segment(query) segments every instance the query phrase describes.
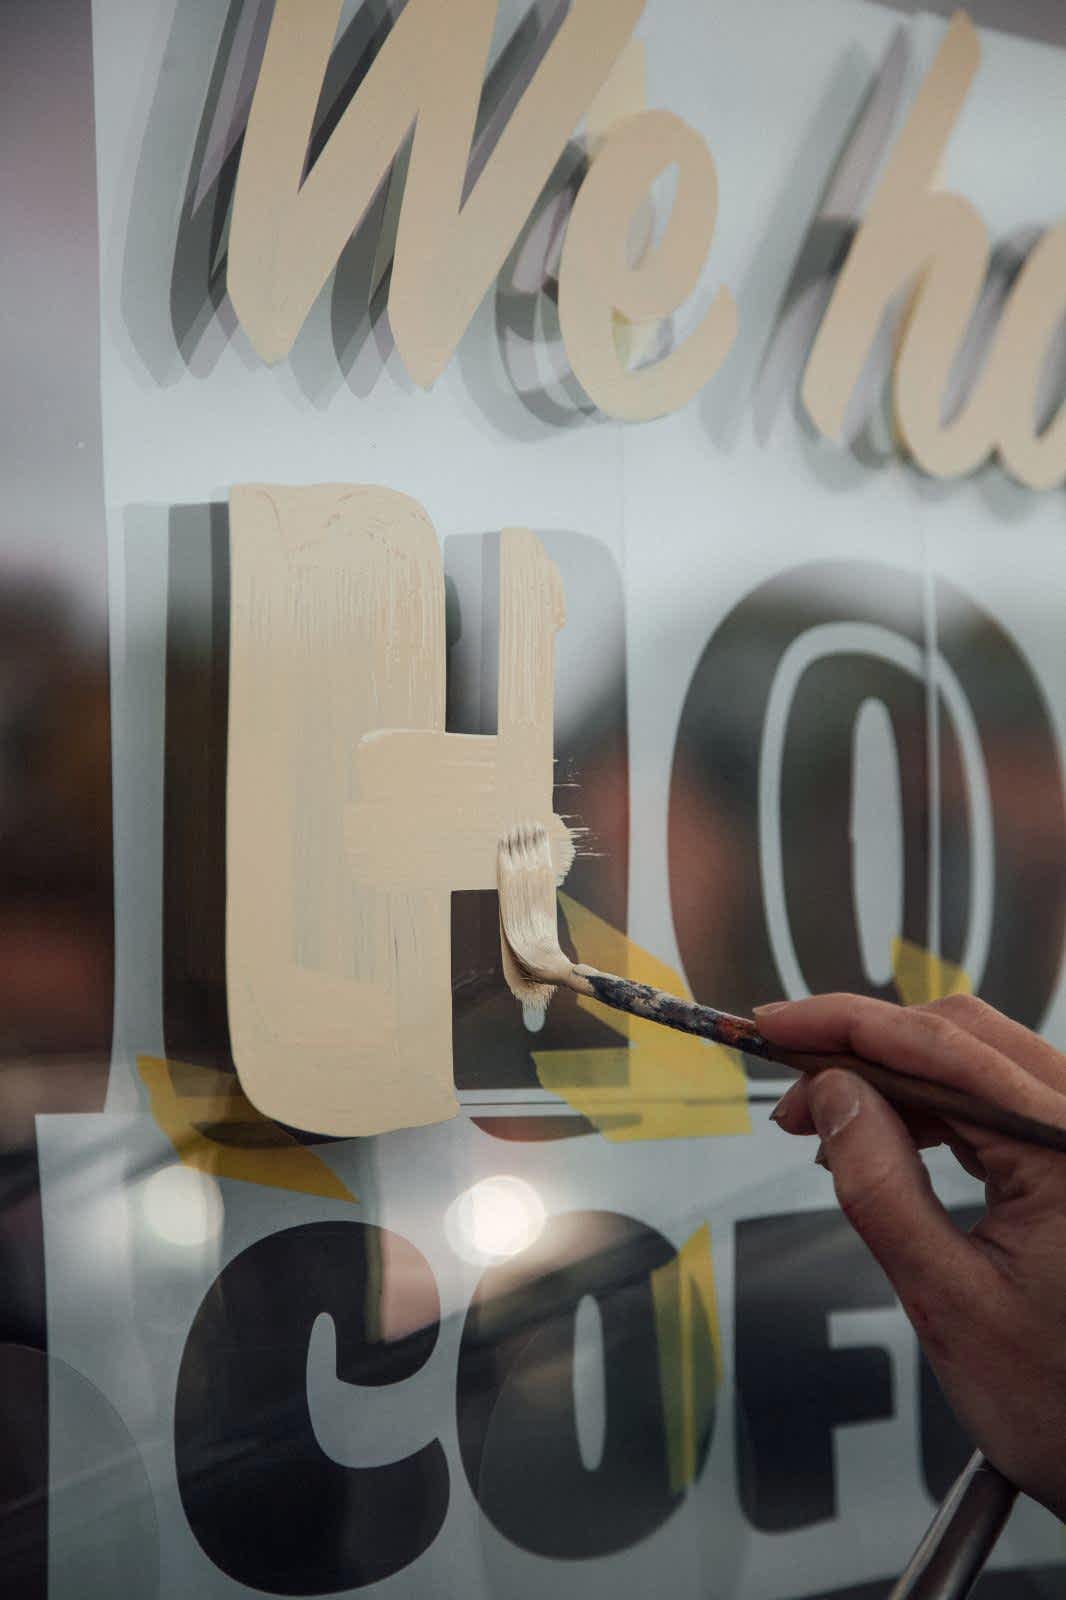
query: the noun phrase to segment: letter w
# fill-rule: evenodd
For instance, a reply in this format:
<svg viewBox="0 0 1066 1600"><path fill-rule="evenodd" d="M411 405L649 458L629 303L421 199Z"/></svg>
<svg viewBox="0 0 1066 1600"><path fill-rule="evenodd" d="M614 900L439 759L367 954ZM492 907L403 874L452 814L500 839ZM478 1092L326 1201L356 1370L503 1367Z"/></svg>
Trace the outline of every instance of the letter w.
<svg viewBox="0 0 1066 1600"><path fill-rule="evenodd" d="M463 191L498 0L409 0L319 158L301 183L316 110L338 23L343 0L278 0L244 140L235 194L229 250L228 287L238 317L259 356L271 363L285 357L348 239L366 212L413 124L415 132L398 227L389 299L391 330L407 369L418 384L428 386L440 375L505 258L572 132L622 52L643 9L643 0L575 0L465 202Z"/></svg>

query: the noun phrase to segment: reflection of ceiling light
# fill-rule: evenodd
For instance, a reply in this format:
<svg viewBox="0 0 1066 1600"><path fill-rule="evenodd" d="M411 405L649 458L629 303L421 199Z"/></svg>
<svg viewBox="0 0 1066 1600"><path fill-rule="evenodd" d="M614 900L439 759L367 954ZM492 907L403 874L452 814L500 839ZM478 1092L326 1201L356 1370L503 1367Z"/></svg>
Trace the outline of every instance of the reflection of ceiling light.
<svg viewBox="0 0 1066 1600"><path fill-rule="evenodd" d="M514 1256L534 1242L543 1230L546 1218L545 1208L538 1192L522 1179L508 1175L498 1175L480 1181L458 1196L445 1214L445 1230L452 1248L464 1259L480 1264Z"/></svg>
<svg viewBox="0 0 1066 1600"><path fill-rule="evenodd" d="M159 1237L169 1243L189 1247L203 1245L221 1232L224 1215L223 1201L217 1181L209 1175L183 1165L174 1164L161 1168L146 1181L142 1193L143 1214L148 1227Z"/></svg>

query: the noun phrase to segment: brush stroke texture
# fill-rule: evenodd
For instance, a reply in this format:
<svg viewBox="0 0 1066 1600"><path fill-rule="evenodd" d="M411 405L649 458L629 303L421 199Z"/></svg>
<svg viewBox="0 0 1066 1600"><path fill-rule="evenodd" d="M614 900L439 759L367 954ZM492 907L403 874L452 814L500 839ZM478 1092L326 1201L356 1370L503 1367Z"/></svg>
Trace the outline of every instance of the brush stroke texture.
<svg viewBox="0 0 1066 1600"><path fill-rule="evenodd" d="M437 534L419 504L385 488L332 485L301 488L243 484L231 496L231 640L227 831L227 990L234 1057L245 1093L262 1112L292 1126L345 1137L443 1121L457 1113L451 1056L450 895L453 890L494 888L497 839L518 816L540 821L549 829L560 877L573 859L569 832L553 811L554 634L565 618L559 573L531 532L510 529L501 536L498 734L446 734L444 577Z"/></svg>

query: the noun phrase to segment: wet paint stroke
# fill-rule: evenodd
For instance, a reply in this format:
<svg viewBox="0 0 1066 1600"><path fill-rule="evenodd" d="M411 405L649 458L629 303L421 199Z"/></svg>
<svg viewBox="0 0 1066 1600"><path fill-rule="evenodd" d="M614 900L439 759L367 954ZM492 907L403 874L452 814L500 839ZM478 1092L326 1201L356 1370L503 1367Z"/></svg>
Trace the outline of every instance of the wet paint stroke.
<svg viewBox="0 0 1066 1600"><path fill-rule="evenodd" d="M347 808L345 825L349 866L357 881L369 885L416 888L431 884L447 889L495 889L498 840L518 818L546 819L558 877L564 876L574 855L569 829L550 809L554 772L554 635L566 620L563 593L557 570L531 532L507 529L502 535L498 683L498 730L497 735L450 734L443 731L443 709L435 712L438 725L431 729L386 729L365 735L355 756L360 799Z"/></svg>
<svg viewBox="0 0 1066 1600"><path fill-rule="evenodd" d="M231 495L231 656L227 820L227 990L234 1057L244 1092L262 1112L291 1126L341 1136L368 1135L445 1120L457 1114L451 1043L450 897L453 890L494 889L497 839L519 817L542 822L550 832L557 872L564 877L574 853L568 829L553 812L554 637L565 616L561 580L536 537L526 530L506 530L500 538L499 722L496 735L446 734L444 585L439 541L427 514L414 500L384 488L335 485L304 488L244 485Z"/></svg>
<svg viewBox="0 0 1066 1600"><path fill-rule="evenodd" d="M190 1063L145 1056L138 1057L138 1071L147 1089L151 1112L184 1164L209 1175L357 1203L357 1196L342 1182L316 1152L301 1144L291 1133L257 1111L242 1092L232 1073Z"/></svg>
<svg viewBox="0 0 1066 1600"><path fill-rule="evenodd" d="M583 995L576 1002L628 1042L616 1048L534 1051L533 1058L542 1087L562 1097L613 1143L751 1133L746 1076L739 1053L640 1017L619 1012ZM679 995L689 993L680 974L564 893L559 897L579 961Z"/></svg>

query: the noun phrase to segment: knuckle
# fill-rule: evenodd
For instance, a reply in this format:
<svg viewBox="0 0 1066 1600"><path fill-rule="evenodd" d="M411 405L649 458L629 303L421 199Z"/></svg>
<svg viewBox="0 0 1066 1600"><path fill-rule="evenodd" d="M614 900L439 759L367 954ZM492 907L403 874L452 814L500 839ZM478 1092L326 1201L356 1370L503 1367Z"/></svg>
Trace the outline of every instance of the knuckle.
<svg viewBox="0 0 1066 1600"><path fill-rule="evenodd" d="M887 1027L891 1027L901 1008L894 1004L863 995L843 994L837 997L838 1013L842 1029L857 1049L860 1038L877 1038Z"/></svg>
<svg viewBox="0 0 1066 1600"><path fill-rule="evenodd" d="M929 1058L942 1058L953 1051L964 1032L951 1017L939 1011L887 1005L883 1012L862 1014L857 1018L852 1035L853 1041L860 1054L867 1054L876 1059L892 1061L898 1055L906 1054Z"/></svg>
<svg viewBox="0 0 1066 1600"><path fill-rule="evenodd" d="M862 1015L877 1015L883 1012L898 1010L898 1006L893 1003L867 995L852 993L845 993L840 997L847 1002L854 1013Z"/></svg>
<svg viewBox="0 0 1066 1600"><path fill-rule="evenodd" d="M920 1008L925 1014L942 1016L964 1027L978 1024L996 1014L991 1006L975 995L959 993L944 997Z"/></svg>
<svg viewBox="0 0 1066 1600"><path fill-rule="evenodd" d="M884 1213L885 1201L899 1178L894 1165L888 1161L880 1161L868 1166L861 1174L849 1171L833 1175L838 1202L843 1213L856 1232L866 1237Z"/></svg>
<svg viewBox="0 0 1066 1600"><path fill-rule="evenodd" d="M939 1049L947 1049L957 1044L961 1038L964 1031L953 1017L942 1010L908 1010L901 1014L901 1027L916 1028L926 1035L930 1043Z"/></svg>

